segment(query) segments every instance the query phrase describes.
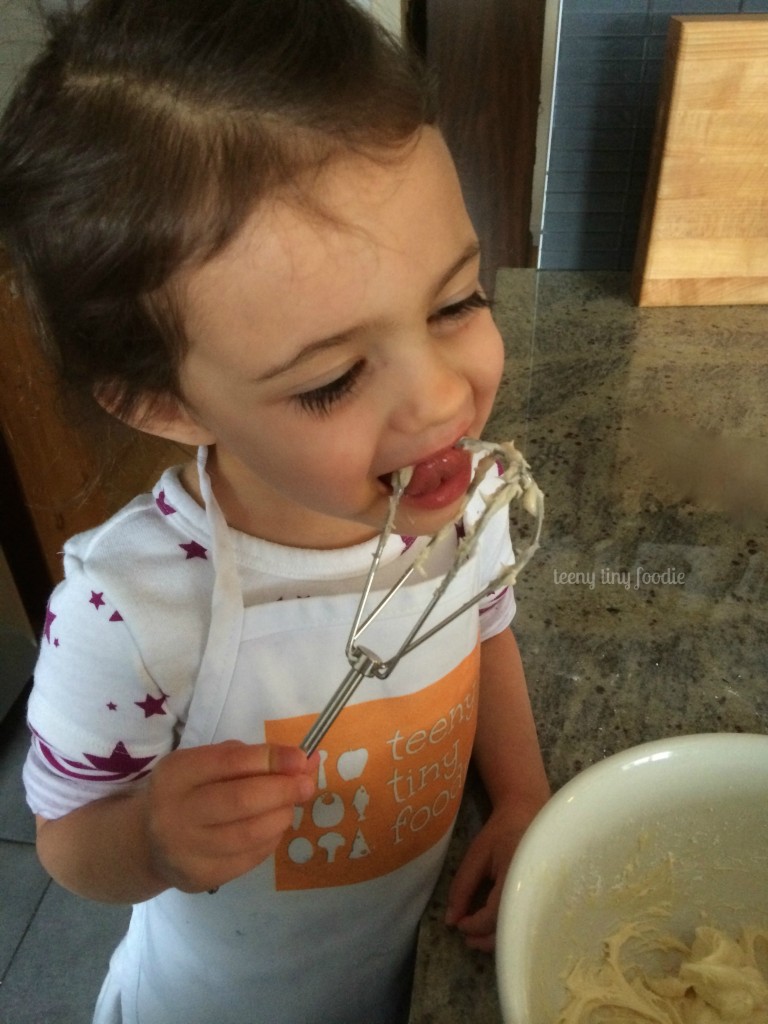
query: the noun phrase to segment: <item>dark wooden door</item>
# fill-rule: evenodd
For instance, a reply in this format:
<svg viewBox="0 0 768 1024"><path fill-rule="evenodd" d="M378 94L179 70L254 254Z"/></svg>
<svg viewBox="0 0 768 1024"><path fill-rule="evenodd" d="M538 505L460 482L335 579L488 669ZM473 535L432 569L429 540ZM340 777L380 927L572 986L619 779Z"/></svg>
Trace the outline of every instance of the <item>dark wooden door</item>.
<svg viewBox="0 0 768 1024"><path fill-rule="evenodd" d="M534 264L530 232L531 195L540 86L545 0L411 0L407 21L414 44L423 51L437 78L443 128L463 180L468 207L484 247L484 283L491 287L497 267L526 267Z"/></svg>
<svg viewBox="0 0 768 1024"><path fill-rule="evenodd" d="M30 617L36 623L41 614L41 596L62 577L61 552L64 541L77 532L96 526L137 494L151 487L163 467L182 461L189 454L176 445L133 432L111 436L107 428L88 431L76 428L60 399L51 371L44 361L6 252L0 247L0 476L2 480L0 499L0 539Z"/></svg>

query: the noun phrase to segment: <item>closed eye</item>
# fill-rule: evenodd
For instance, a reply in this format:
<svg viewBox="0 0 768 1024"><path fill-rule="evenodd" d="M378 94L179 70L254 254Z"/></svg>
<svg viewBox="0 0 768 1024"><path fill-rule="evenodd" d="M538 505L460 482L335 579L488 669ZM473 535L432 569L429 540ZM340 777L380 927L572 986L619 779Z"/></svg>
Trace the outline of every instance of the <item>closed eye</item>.
<svg viewBox="0 0 768 1024"><path fill-rule="evenodd" d="M304 410L320 416L328 415L336 404L353 392L366 366L365 360L360 360L342 375L334 380L305 392L298 394L292 397ZM461 300L441 308L428 318L429 324L456 323L476 310L492 308L492 301L479 290Z"/></svg>
<svg viewBox="0 0 768 1024"><path fill-rule="evenodd" d="M464 299L441 308L428 319L431 324L441 321L448 321L460 319L472 311L479 309L491 309L493 304L491 300L480 291L476 291Z"/></svg>
<svg viewBox="0 0 768 1024"><path fill-rule="evenodd" d="M335 404L352 392L365 368L365 362L360 360L341 376L336 379L311 390L293 396L302 408L317 415L327 415Z"/></svg>

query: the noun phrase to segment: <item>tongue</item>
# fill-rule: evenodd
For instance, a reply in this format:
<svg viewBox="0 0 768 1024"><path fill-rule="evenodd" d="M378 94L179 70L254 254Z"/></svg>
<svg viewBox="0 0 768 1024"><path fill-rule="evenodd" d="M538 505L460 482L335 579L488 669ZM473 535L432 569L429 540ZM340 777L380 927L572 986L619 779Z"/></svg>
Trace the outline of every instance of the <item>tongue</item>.
<svg viewBox="0 0 768 1024"><path fill-rule="evenodd" d="M472 459L469 452L453 448L448 448L413 466L413 473L405 491L406 495L413 497L417 497L434 492L447 480L464 471L467 461Z"/></svg>

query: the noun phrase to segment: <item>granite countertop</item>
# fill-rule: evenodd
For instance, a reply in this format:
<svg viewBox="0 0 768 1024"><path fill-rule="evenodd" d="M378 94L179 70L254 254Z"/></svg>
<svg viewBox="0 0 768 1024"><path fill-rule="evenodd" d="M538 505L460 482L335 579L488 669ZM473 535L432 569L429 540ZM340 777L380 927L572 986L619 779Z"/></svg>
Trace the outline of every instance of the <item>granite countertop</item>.
<svg viewBox="0 0 768 1024"><path fill-rule="evenodd" d="M768 433L768 306L639 309L631 305L628 274L503 270L497 280L496 317L505 339L508 360L497 407L485 436L518 441L548 499L542 549L518 582L515 630L523 656L547 770L555 790L588 764L635 744L672 735L718 731L768 732ZM501 1024L493 957L469 951L442 923L448 881L484 814L482 793L476 782L468 787L443 876L422 921L410 1024ZM524 537L530 529L524 513L512 512L513 537Z"/></svg>

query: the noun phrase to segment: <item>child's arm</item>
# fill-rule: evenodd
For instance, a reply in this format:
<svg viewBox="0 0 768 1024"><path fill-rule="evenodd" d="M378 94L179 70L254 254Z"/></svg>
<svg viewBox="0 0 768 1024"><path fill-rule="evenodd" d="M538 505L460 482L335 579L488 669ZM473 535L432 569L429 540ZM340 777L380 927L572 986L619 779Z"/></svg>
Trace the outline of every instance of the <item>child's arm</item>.
<svg viewBox="0 0 768 1024"><path fill-rule="evenodd" d="M145 787L125 795L96 800L56 820L38 819L37 848L42 865L60 884L81 896L106 902L141 902L173 886L188 892L205 892L243 874L270 856L292 821L295 805L308 799L314 791L313 764L296 748L230 742L174 751L160 761Z"/></svg>
<svg viewBox="0 0 768 1024"><path fill-rule="evenodd" d="M528 695L522 663L512 630L506 629L482 643L480 694L477 734L474 749L474 758L493 806L489 819L470 847L452 883L448 898L447 923L458 927L465 934L468 946L488 951L494 949L496 921L504 878L515 849L529 823L548 799L550 794ZM490 883L491 888L484 905L472 913L473 898L483 883Z"/></svg>

